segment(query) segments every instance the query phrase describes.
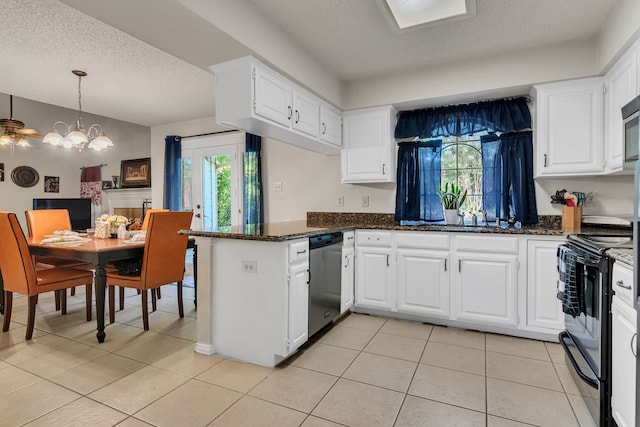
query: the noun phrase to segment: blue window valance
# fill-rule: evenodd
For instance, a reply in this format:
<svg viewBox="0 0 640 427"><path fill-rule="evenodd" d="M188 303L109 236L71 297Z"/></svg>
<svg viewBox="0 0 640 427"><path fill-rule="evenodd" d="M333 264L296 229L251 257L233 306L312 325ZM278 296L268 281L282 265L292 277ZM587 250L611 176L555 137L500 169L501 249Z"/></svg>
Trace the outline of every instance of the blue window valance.
<svg viewBox="0 0 640 427"><path fill-rule="evenodd" d="M400 112L395 131L395 139L418 138L422 139L430 138L467 135L483 131L492 132L501 132L520 131L531 128L531 114L525 96L516 98L496 100L465 104Z"/></svg>

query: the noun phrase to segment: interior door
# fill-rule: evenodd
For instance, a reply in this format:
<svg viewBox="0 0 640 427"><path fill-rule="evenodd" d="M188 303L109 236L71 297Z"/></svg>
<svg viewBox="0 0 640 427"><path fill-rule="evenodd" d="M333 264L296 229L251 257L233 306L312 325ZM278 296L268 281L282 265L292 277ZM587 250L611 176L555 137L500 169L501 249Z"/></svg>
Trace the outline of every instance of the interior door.
<svg viewBox="0 0 640 427"><path fill-rule="evenodd" d="M211 146L183 149L183 210L193 210L194 214L191 227L195 229L214 230L228 229L232 226L241 224L242 193L241 188L242 171L241 152L240 145L231 143Z"/></svg>

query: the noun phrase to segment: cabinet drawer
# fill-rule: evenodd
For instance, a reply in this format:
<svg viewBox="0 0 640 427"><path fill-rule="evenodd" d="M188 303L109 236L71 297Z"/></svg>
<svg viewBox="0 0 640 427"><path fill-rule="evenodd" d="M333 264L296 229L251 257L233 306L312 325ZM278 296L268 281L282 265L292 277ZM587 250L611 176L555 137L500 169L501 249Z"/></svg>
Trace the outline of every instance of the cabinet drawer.
<svg viewBox="0 0 640 427"><path fill-rule="evenodd" d="M612 287L616 295L623 302L633 307L633 270L628 267L624 264L616 261L613 266L612 275Z"/></svg>
<svg viewBox="0 0 640 427"><path fill-rule="evenodd" d="M355 232L353 231L346 231L344 232L343 233L343 247L353 247L355 242Z"/></svg>
<svg viewBox="0 0 640 427"><path fill-rule="evenodd" d="M518 237L511 237L493 236L489 234L481 234L483 235L469 236L455 236L456 246L457 250L491 253L497 253L518 254Z"/></svg>
<svg viewBox="0 0 640 427"><path fill-rule="evenodd" d="M372 231L358 231L356 234L356 240L358 245L379 246L392 246L392 235L390 232Z"/></svg>
<svg viewBox="0 0 640 427"><path fill-rule="evenodd" d="M426 249L437 249L448 250L450 245L450 237L449 233L426 233L419 231L414 232L401 232L396 234L396 241L398 247Z"/></svg>
<svg viewBox="0 0 640 427"><path fill-rule="evenodd" d="M289 245L289 264L294 263L299 261L308 259L309 253L309 244L308 240L303 240L305 241L300 241Z"/></svg>

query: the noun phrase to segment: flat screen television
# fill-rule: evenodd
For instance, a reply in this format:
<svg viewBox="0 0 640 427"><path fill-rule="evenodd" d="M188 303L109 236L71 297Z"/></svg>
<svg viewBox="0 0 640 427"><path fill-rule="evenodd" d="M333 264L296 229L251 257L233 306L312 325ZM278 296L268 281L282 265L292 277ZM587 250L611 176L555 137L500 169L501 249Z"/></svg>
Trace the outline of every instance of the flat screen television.
<svg viewBox="0 0 640 427"><path fill-rule="evenodd" d="M71 198L33 198L33 209L68 209L70 218L72 230L83 231L92 227L92 220L91 199Z"/></svg>

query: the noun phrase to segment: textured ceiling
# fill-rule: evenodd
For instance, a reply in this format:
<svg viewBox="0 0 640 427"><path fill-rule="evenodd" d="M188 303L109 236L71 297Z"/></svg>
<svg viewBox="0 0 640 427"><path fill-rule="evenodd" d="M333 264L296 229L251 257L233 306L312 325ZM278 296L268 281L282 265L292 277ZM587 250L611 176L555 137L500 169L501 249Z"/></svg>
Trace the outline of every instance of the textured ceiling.
<svg viewBox="0 0 640 427"><path fill-rule="evenodd" d="M595 37L618 0L476 0L477 17L396 34L388 24L377 2L373 0L246 0L260 9L263 13L344 80L349 80L434 64L546 45L559 42Z"/></svg>
<svg viewBox="0 0 640 427"><path fill-rule="evenodd" d="M2 10L0 30L0 55L6 62L2 69L0 83L0 92L70 108L77 109L77 77L71 74L71 69L80 69L89 73L82 81L83 110L100 115L146 125L162 124L214 115L214 79L210 72L74 9L56 0L1 0ZM169 35L177 29L169 25L155 28ZM141 11L131 7L129 13L120 15L129 17ZM232 39L220 36L222 44L226 42L235 47ZM156 3L159 7L164 3L175 4L161 0ZM108 2L117 10L117 2ZM220 56L225 60L235 55ZM163 13L170 17L169 11L165 8ZM134 2L119 2L130 5Z"/></svg>
<svg viewBox="0 0 640 427"><path fill-rule="evenodd" d="M209 65L249 54L250 50L185 7L177 0L0 0L2 23L0 27L0 56L4 61L0 81L0 92L69 108L77 108L77 78L69 71L80 68L89 74L83 81L83 111L145 125L154 125L204 117L214 114L213 75L206 69ZM393 33L375 0L234 0L246 2L267 24L279 27L296 43L344 81L439 63L593 37L598 33L617 0L477 0L477 14L475 18L403 33ZM226 3L221 0L207 0L216 5ZM224 17L227 10L220 6L219 13Z"/></svg>

